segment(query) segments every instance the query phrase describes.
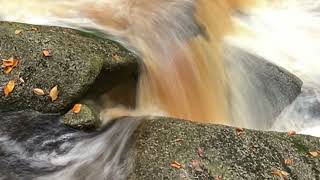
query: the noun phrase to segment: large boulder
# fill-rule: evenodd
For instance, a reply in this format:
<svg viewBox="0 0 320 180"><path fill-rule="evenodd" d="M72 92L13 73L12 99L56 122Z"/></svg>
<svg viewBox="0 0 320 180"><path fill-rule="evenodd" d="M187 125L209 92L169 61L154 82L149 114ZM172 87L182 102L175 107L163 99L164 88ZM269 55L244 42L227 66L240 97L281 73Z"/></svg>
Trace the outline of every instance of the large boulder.
<svg viewBox="0 0 320 180"><path fill-rule="evenodd" d="M99 92L103 93L114 86L125 78L137 74L138 68L136 56L117 43L110 40L99 38L91 34L66 28L28 25L16 23L0 22L0 59L8 59L12 57L19 60L18 66L13 69L11 73L7 74L0 72L0 112L30 109L45 113L64 113L75 103L85 96L89 90L99 94L97 89L90 90L94 83L100 80L106 85L99 88ZM4 86L11 80L15 80L15 87L12 93L6 97L3 94ZM59 94L57 100L52 102L48 95L53 86L57 86ZM33 91L34 88L41 88L46 94L42 96L36 95ZM43 54L44 50L50 51L48 56Z"/></svg>
<svg viewBox="0 0 320 180"><path fill-rule="evenodd" d="M224 54L225 62L230 84L230 106L233 117L233 124L250 128L263 129L270 129L275 119L286 107L292 103L301 92L302 82L298 77L286 70L253 53L232 45L225 45Z"/></svg>
<svg viewBox="0 0 320 180"><path fill-rule="evenodd" d="M315 137L298 135L290 136L286 133L272 132L266 132L242 129L238 129L224 126L199 124L181 120L166 118L150 118L143 121L134 134L136 141L130 152L130 157L134 159L135 165L129 179L206 179L281 179L280 175L285 179L320 179L320 158L311 156L309 152L315 152L320 150L320 139Z"/></svg>

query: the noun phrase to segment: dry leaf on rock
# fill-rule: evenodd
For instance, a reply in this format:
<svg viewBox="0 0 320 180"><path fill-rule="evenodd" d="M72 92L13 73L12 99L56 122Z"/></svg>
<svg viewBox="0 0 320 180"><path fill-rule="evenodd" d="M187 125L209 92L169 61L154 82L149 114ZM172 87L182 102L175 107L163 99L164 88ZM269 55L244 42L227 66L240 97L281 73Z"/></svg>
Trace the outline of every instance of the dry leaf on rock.
<svg viewBox="0 0 320 180"><path fill-rule="evenodd" d="M172 167L177 169L181 169L182 167L182 165L176 161L174 161L169 165Z"/></svg>
<svg viewBox="0 0 320 180"><path fill-rule="evenodd" d="M288 134L288 136L293 136L297 134L296 131L289 131Z"/></svg>
<svg viewBox="0 0 320 180"><path fill-rule="evenodd" d="M320 151L312 151L308 153L310 154L308 155L311 155L313 157L320 157Z"/></svg>
<svg viewBox="0 0 320 180"><path fill-rule="evenodd" d="M19 60L12 57L9 59L4 59L2 60L2 64L1 68L2 67L5 74L9 74L13 69L13 68L17 67L17 66L19 62Z"/></svg>
<svg viewBox="0 0 320 180"><path fill-rule="evenodd" d="M33 90L34 94L37 94L35 95L41 96L45 95L45 94L44 90L43 90L39 88L34 88Z"/></svg>
<svg viewBox="0 0 320 180"><path fill-rule="evenodd" d="M238 136L242 134L243 132L244 134L244 129L242 128L236 128L236 135Z"/></svg>
<svg viewBox="0 0 320 180"><path fill-rule="evenodd" d="M44 57L51 57L52 56L50 51L48 50L43 50L42 53Z"/></svg>
<svg viewBox="0 0 320 180"><path fill-rule="evenodd" d="M273 169L272 171L272 175L275 176L281 177L286 179L289 175L289 173L288 172L276 169Z"/></svg>
<svg viewBox="0 0 320 180"><path fill-rule="evenodd" d="M57 100L59 92L58 91L58 86L57 85L53 87L50 91L49 95L52 101L53 102Z"/></svg>
<svg viewBox="0 0 320 180"><path fill-rule="evenodd" d="M4 90L4 93L5 97L9 96L12 91L14 90L15 86L15 81L14 80L10 80L5 86L3 92Z"/></svg>
<svg viewBox="0 0 320 180"><path fill-rule="evenodd" d="M34 27L32 27L31 30L34 31L38 31L38 28Z"/></svg>
<svg viewBox="0 0 320 180"><path fill-rule="evenodd" d="M73 108L72 109L73 112L77 114L78 113L81 111L82 104L75 104Z"/></svg>

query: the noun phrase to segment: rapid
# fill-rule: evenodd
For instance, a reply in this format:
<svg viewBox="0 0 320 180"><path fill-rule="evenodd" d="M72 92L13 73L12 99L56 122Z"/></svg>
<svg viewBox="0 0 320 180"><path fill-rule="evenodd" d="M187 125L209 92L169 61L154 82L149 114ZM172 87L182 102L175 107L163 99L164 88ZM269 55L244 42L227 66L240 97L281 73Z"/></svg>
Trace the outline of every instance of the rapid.
<svg viewBox="0 0 320 180"><path fill-rule="evenodd" d="M100 114L106 125L93 134L68 129L59 123L59 117L52 115L46 115L35 112L2 113L0 120L4 125L0 127L0 147L7 147L1 151L5 156L0 161L10 161L8 168L14 172L6 177L26 177L42 179L112 179L126 179L133 163L127 155L130 139L135 129L139 124L139 115L160 115L191 120L198 122L221 124L262 130L283 131L295 130L301 133L320 137L320 60L320 0L285 0L281 1L253 0L88 0L72 1L68 0L10 0L0 0L0 20L36 24L69 27L86 31L98 30L136 53L144 61L138 84L137 107L133 110L123 110L122 116L132 116L110 122L111 109L107 108ZM225 46L232 46L271 62L291 72L303 81L302 93L278 116L261 123L260 117L272 117L270 110L272 105L259 90L258 82L245 80L246 71L238 68L242 66L238 59L250 57L238 52L232 54L225 50ZM233 67L226 66L226 59L231 59ZM230 100L230 94L236 98ZM247 87L250 92L243 92ZM38 127L37 133L32 131ZM255 103L254 109L251 102Z"/></svg>

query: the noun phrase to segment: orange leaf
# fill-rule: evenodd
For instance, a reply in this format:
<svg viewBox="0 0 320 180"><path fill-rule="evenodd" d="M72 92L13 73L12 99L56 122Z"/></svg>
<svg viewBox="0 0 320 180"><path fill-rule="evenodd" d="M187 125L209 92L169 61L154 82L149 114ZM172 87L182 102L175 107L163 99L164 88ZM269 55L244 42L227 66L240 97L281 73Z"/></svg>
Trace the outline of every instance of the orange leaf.
<svg viewBox="0 0 320 180"><path fill-rule="evenodd" d="M33 90L34 94L39 95L37 96L41 96L45 95L45 93L42 89L38 88L34 88Z"/></svg>
<svg viewBox="0 0 320 180"><path fill-rule="evenodd" d="M9 74L13 69L14 68L10 66L8 67L4 67L3 70L5 74Z"/></svg>
<svg viewBox="0 0 320 180"><path fill-rule="evenodd" d="M53 102L57 100L59 92L58 91L58 86L57 85L53 87L50 91L49 95L52 101Z"/></svg>
<svg viewBox="0 0 320 180"><path fill-rule="evenodd" d="M7 60L5 59L2 60L2 67L4 71L5 74L9 74L13 69L14 68L18 65L19 61L20 60L14 59L12 56L11 58Z"/></svg>
<svg viewBox="0 0 320 180"><path fill-rule="evenodd" d="M293 136L297 134L296 131L289 131L288 134L288 136Z"/></svg>
<svg viewBox="0 0 320 180"><path fill-rule="evenodd" d="M78 113L81 111L82 104L75 104L73 108L72 109L73 112L77 114Z"/></svg>
<svg viewBox="0 0 320 180"><path fill-rule="evenodd" d="M242 134L243 132L244 134L244 129L242 128L236 128L236 135L238 136Z"/></svg>
<svg viewBox="0 0 320 180"><path fill-rule="evenodd" d="M5 97L9 96L9 95L14 89L15 85L15 81L14 80L10 80L5 86L4 89L4 93Z"/></svg>
<svg viewBox="0 0 320 180"><path fill-rule="evenodd" d="M169 165L172 167L177 169L181 169L182 167L182 165L176 161L174 161Z"/></svg>
<svg viewBox="0 0 320 180"><path fill-rule="evenodd" d="M49 50L45 50L43 51L42 52L43 56L46 57L51 57L52 56Z"/></svg>

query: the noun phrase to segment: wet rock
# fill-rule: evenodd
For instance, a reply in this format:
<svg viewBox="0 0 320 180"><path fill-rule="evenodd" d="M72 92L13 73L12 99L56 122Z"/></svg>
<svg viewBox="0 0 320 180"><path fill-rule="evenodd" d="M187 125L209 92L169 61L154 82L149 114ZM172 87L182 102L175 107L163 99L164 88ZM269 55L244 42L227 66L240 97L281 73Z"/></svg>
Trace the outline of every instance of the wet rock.
<svg viewBox="0 0 320 180"><path fill-rule="evenodd" d="M110 40L102 39L90 34L65 28L30 25L15 23L0 22L0 59L6 59L14 57L20 60L19 64L10 74L0 73L0 112L14 111L21 110L30 109L45 113L64 113L68 111L73 103L84 97L97 80L113 79L110 83L104 81L105 86L100 88L99 91L104 92L110 89L125 78L131 77L137 75L137 60L135 56L120 45ZM3 86L10 80L15 80L16 86L13 92L7 97L3 97ZM57 100L52 103L48 95L51 89L57 85L59 93ZM33 93L33 88L39 88L45 91L45 96L38 96ZM50 54L47 58L42 54L43 50L48 50Z"/></svg>
<svg viewBox="0 0 320 180"><path fill-rule="evenodd" d="M287 133L254 131L245 129L240 133L235 128L217 125L208 125L166 118L150 118L147 120L143 120L140 126L136 131L135 136L136 141L130 152L132 158L134 159L135 165L129 179L226 179L282 179L272 173L278 170L288 173L287 179L320 179L320 158L313 157L307 154L310 151L315 151L319 150L320 144L320 139L315 137L298 135L288 137ZM180 169L171 165L173 162L181 165Z"/></svg>
<svg viewBox="0 0 320 180"><path fill-rule="evenodd" d="M239 126L245 125L250 128L264 129L269 129L278 115L289 105L294 101L301 92L302 82L298 77L283 68L276 65L259 56L239 48L230 45L225 47L224 57L226 61L227 71L230 83L230 107L232 112L234 123L238 123Z"/></svg>
<svg viewBox="0 0 320 180"><path fill-rule="evenodd" d="M64 124L71 127L76 129L87 130L95 129L99 127L101 123L101 122L97 113L93 108L85 104L82 104L81 107L80 112L76 113L71 110L67 113L64 115L62 119Z"/></svg>

